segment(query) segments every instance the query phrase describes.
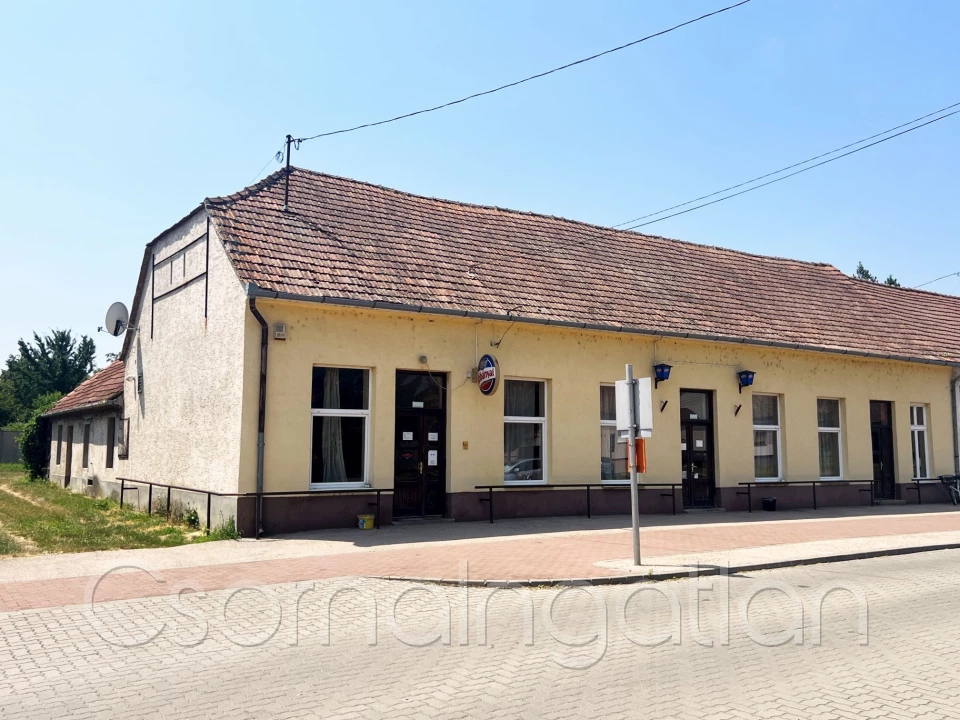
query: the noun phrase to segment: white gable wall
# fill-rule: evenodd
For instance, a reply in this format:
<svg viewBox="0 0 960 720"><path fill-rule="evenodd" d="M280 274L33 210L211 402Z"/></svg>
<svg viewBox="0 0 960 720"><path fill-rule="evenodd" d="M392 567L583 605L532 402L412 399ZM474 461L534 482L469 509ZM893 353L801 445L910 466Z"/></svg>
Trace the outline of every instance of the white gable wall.
<svg viewBox="0 0 960 720"><path fill-rule="evenodd" d="M140 326L127 354L124 405L129 422L129 457L123 464L121 477L220 492L237 492L240 458L245 292L215 232L204 211L199 211L177 225L154 243L139 304L139 317L130 321ZM137 378L142 375L143 387L139 392Z"/></svg>

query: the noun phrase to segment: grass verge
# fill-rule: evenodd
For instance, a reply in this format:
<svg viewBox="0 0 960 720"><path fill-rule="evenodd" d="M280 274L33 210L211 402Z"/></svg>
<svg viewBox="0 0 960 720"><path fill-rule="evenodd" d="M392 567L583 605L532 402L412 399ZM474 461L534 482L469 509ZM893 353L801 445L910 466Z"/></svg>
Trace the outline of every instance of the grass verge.
<svg viewBox="0 0 960 720"><path fill-rule="evenodd" d="M232 521L208 534L204 531L180 522L172 522L162 515L149 515L144 512L127 508L121 509L116 501L108 498L94 498L67 490L45 481L29 481L21 465L0 464L0 555L71 552L137 548L171 547L190 543L237 537Z"/></svg>

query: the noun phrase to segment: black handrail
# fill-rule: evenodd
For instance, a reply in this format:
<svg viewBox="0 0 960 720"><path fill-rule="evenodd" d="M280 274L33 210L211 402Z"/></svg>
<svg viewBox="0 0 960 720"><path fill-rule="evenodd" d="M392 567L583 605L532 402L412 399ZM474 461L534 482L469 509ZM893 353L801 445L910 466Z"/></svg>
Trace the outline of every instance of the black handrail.
<svg viewBox="0 0 960 720"><path fill-rule="evenodd" d="M513 485L478 485L474 486L476 490L487 490L487 497L478 498L480 502L488 503L489 523L494 523L493 496L493 490L523 490L547 488L552 489L586 489L586 499L587 517L591 519L591 499L590 492L592 488L600 487L602 489L629 489L630 485L626 483L565 483L543 484L525 483ZM675 483L640 483L638 489L671 487L671 493L661 493L661 497L671 497L672 503L672 513L676 516L676 487L682 487L682 482Z"/></svg>
<svg viewBox="0 0 960 720"><path fill-rule="evenodd" d="M254 492L221 492L183 486L131 479L120 477L120 507L123 508L124 492L137 488L126 487L127 483L148 487L148 514L152 514L152 499L154 487L167 489L167 513L169 518L171 511L171 491L176 490L207 495L207 530L211 530L211 508L213 496L243 498L250 497L257 498L257 503L264 497L301 496L314 496L349 494L376 494L376 501L367 505L375 508L375 528L380 529L381 501L381 494L386 493L393 493L395 488L375 488L369 487L359 488L264 492L260 493Z"/></svg>
<svg viewBox="0 0 960 720"><path fill-rule="evenodd" d="M869 484L869 488L857 490L861 493L869 491L871 507L875 505L874 492L874 480L837 480L819 479L817 480L763 480L737 483L741 486L746 486L746 491L737 491L736 495L747 495L748 511L752 513L752 488L756 486L772 487L790 485L811 485L813 500L813 509L817 509L817 502L816 489L817 485L834 486L842 486L864 484Z"/></svg>

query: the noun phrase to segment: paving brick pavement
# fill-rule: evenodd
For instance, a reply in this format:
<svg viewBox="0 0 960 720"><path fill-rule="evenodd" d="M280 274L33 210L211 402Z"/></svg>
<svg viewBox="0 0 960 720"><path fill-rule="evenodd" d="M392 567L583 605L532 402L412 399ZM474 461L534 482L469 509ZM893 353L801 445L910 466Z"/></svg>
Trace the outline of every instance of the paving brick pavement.
<svg viewBox="0 0 960 720"><path fill-rule="evenodd" d="M61 607L0 614L0 716L15 718L328 718L562 718L579 717L679 719L776 718L791 719L960 718L960 625L954 620L960 581L960 550L762 572L752 575L604 588L488 590L345 578L264 586L258 589L104 602L93 607ZM869 608L865 634L858 622L858 602L852 592L838 590L826 599L817 643L817 595L838 581L862 596ZM801 628L785 641L777 635ZM745 621L739 612L751 597Z"/></svg>
<svg viewBox="0 0 960 720"><path fill-rule="evenodd" d="M477 541L424 543L377 547L368 551L155 570L143 565L141 571L114 572L106 576L86 576L0 583L0 612L79 604L91 597L97 602L172 594L185 586L209 591L247 585L261 585L342 577L397 576L429 578L459 578L465 563L472 579L514 580L601 577L620 574L618 570L596 564L631 556L630 532L618 529ZM917 513L872 514L855 517L814 518L785 521L738 521L732 512L730 521L642 529L641 538L645 558L651 558L831 540L960 531L960 512L929 512Z"/></svg>

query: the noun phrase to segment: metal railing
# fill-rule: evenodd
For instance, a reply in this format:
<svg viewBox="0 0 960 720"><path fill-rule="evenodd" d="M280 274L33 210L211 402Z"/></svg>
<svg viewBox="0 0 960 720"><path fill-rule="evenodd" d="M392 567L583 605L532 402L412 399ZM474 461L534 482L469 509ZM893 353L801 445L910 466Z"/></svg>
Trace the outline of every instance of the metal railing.
<svg viewBox="0 0 960 720"><path fill-rule="evenodd" d="M857 489L861 493L868 492L870 496L870 505L874 506L875 502L874 491L874 481L870 480L773 480L765 481L758 481L742 482L737 484L746 487L746 491L737 491L736 495L747 495L748 512L752 512L752 488L758 486L774 488L779 486L800 485L810 485L812 490L813 509L817 509L817 498L816 489L818 485L825 486L845 486L869 484L869 488Z"/></svg>
<svg viewBox="0 0 960 720"><path fill-rule="evenodd" d="M124 506L125 493L132 490L139 490L145 485L148 491L147 508L148 515L153 512L154 487L166 491L166 512L168 519L172 514L172 490L206 495L206 529L211 530L211 521L212 497L255 498L257 503L262 503L262 498L277 497L327 497L346 494L376 494L375 502L368 503L368 507L374 508L374 527L380 529L381 507L381 494L394 492L394 488L359 488L313 491L279 491L258 493L254 492L240 493L227 493L190 487L124 478L117 478L120 482L120 509ZM260 533L259 527L257 533L258 537Z"/></svg>
<svg viewBox="0 0 960 720"><path fill-rule="evenodd" d="M475 485L475 490L487 490L487 497L479 498L480 503L488 503L489 521L492 525L494 521L493 497L495 490L525 490L554 489L586 489L586 509L587 517L591 518L591 489L599 487L604 490L630 490L630 484L591 483L562 484ZM661 497L670 497L672 504L672 513L676 516L676 488L682 487L682 482L675 483L643 483L639 485L639 490L650 489L658 489L668 487L672 490L668 493L661 493Z"/></svg>

